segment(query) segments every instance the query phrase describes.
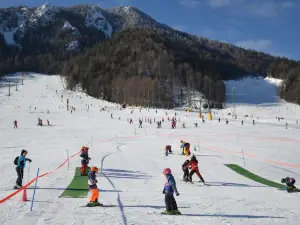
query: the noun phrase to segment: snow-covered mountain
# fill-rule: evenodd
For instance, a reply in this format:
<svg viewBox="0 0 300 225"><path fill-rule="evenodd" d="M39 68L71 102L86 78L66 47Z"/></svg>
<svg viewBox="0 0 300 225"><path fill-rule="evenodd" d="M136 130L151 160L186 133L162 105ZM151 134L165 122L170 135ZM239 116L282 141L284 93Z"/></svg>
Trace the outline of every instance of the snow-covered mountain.
<svg viewBox="0 0 300 225"><path fill-rule="evenodd" d="M134 7L121 7L105 10L96 5L81 5L68 8L58 7L47 3L37 8L20 7L14 8L0 9L0 32L5 37L6 44L11 45L17 44L22 45L22 41L24 37L30 30L34 29L38 30L44 27L54 26L60 23L61 27L61 31L71 30L73 34L80 35L81 31L79 31L87 28L96 29L104 33L107 38L111 37L112 34L130 27L135 27L139 26L144 27L168 27L157 22L149 16Z"/></svg>

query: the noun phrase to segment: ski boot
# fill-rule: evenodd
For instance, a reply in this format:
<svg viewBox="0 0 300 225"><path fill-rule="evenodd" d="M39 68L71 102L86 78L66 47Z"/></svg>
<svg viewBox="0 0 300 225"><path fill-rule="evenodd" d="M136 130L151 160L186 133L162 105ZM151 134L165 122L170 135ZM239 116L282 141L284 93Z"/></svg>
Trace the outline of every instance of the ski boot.
<svg viewBox="0 0 300 225"><path fill-rule="evenodd" d="M178 210L172 210L172 213L175 215L181 215L181 212Z"/></svg>

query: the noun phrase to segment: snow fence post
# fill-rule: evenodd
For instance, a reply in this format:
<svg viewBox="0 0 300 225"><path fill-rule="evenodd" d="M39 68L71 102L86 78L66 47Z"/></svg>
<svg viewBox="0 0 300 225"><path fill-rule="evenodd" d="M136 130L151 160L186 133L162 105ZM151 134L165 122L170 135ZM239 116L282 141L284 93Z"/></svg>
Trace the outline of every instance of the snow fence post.
<svg viewBox="0 0 300 225"><path fill-rule="evenodd" d="M67 159L68 161L67 160L68 164L68 172L69 170L69 154L68 149L66 150L67 154Z"/></svg>
<svg viewBox="0 0 300 225"><path fill-rule="evenodd" d="M33 207L34 199L36 191L38 178L39 174L39 169L38 167L37 174L37 178L36 178L34 190L32 199L31 204L31 210L29 211L32 211Z"/></svg>
<svg viewBox="0 0 300 225"><path fill-rule="evenodd" d="M242 150L243 159L244 163L244 167L246 168L245 160L244 155L243 148Z"/></svg>

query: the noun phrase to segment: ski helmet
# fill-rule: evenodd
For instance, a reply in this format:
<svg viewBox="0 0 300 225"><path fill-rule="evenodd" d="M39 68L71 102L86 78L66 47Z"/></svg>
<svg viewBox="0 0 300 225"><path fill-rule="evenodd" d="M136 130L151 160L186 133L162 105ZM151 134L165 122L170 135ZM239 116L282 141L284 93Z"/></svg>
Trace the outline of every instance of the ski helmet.
<svg viewBox="0 0 300 225"><path fill-rule="evenodd" d="M172 173L170 168L165 168L163 171L164 176L165 175L170 174Z"/></svg>
<svg viewBox="0 0 300 225"><path fill-rule="evenodd" d="M181 139L180 143L184 143L183 139L182 141Z"/></svg>
<svg viewBox="0 0 300 225"><path fill-rule="evenodd" d="M96 172L97 173L98 172L98 168L96 167L91 167L91 172Z"/></svg>

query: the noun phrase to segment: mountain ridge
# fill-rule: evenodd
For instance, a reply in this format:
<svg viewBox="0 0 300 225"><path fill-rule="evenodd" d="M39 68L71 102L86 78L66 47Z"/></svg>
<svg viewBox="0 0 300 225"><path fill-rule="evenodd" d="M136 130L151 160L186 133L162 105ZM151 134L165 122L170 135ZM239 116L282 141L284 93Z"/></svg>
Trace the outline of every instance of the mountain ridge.
<svg viewBox="0 0 300 225"><path fill-rule="evenodd" d="M106 82L106 87L111 87L119 75L126 84L126 79L134 78L138 85L141 80L134 77L144 74L143 69L154 76L150 76L154 86L158 84L164 86L161 92L153 87L152 91L159 91L157 98L166 100L168 107L174 99L173 87L168 84L163 84L162 79L166 81L173 79L177 82L176 88L182 87L204 93L209 100L219 105L225 100L225 96L223 80L235 79L245 76L276 76L278 66L273 65L281 62L298 63L283 57L276 57L266 53L249 50L230 44L190 34L173 28L157 21L136 7L116 7L109 9L104 9L96 5L85 4L68 7L59 7L49 4L45 4L39 7L32 8L24 7L13 7L0 10L0 70L2 74L20 71L33 71L45 73L62 73L70 79L71 87L78 84L85 86L87 93L93 86L92 95L96 97L104 97L110 101L113 96L111 90L98 91L99 87L94 87L95 79L102 82ZM149 58L157 61L158 65L169 64L162 70L148 63ZM108 56L121 60L102 60ZM124 78L120 71L130 72ZM102 79L102 73L108 73L107 79ZM93 75L83 83L88 73ZM121 57L128 57L136 60L130 61ZM85 69L78 68L77 64L82 65ZM152 71L145 67L145 64L152 68ZM142 44L144 40L148 40L148 44ZM96 65L90 65L90 60ZM162 91L168 89L168 94ZM98 54L97 49L103 51ZM81 61L87 62L84 66ZM65 68L69 68L69 74ZM195 86L191 80L197 83ZM220 89L223 94L219 93Z"/></svg>

